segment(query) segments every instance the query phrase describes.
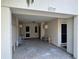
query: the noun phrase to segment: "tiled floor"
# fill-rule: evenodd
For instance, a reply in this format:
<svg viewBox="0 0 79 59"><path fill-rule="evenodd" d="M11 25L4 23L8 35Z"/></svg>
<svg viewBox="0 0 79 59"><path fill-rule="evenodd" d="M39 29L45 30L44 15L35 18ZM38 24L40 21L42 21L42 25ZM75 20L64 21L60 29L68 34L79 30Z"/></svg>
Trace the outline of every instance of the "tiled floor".
<svg viewBox="0 0 79 59"><path fill-rule="evenodd" d="M58 48L53 45L47 44L49 43L36 39L38 40L26 40L21 44L23 45L21 45L17 48L16 49L15 53L14 51L13 59L73 59L71 55L68 54L62 50Z"/></svg>

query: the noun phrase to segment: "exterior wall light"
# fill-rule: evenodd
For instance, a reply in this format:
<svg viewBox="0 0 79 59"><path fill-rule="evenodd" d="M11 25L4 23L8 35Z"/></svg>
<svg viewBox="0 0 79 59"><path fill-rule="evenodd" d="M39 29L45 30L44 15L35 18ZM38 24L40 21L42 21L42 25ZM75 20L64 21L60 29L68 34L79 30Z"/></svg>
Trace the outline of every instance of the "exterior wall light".
<svg viewBox="0 0 79 59"><path fill-rule="evenodd" d="M45 25L45 29L48 29L48 25Z"/></svg>
<svg viewBox="0 0 79 59"><path fill-rule="evenodd" d="M22 28L22 25L20 23L19 27Z"/></svg>

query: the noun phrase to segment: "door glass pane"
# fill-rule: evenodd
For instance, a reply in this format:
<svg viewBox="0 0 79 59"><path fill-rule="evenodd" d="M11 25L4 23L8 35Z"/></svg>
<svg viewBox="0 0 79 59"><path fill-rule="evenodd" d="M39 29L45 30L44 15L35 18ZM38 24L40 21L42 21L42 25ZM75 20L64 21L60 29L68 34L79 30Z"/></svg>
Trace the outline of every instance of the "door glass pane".
<svg viewBox="0 0 79 59"><path fill-rule="evenodd" d="M62 43L66 43L67 41L67 24L62 24L61 27L61 41Z"/></svg>
<svg viewBox="0 0 79 59"><path fill-rule="evenodd" d="M37 26L35 26L35 33L37 33Z"/></svg>
<svg viewBox="0 0 79 59"><path fill-rule="evenodd" d="M28 33L26 33L26 37L30 37L30 34Z"/></svg>
<svg viewBox="0 0 79 59"><path fill-rule="evenodd" d="M29 32L29 26L26 26L26 32Z"/></svg>

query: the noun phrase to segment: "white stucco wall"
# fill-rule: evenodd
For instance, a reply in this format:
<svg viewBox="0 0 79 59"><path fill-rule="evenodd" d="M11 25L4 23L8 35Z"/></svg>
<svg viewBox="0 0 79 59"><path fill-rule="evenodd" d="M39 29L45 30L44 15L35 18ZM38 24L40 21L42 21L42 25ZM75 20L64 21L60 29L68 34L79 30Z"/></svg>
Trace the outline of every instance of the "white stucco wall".
<svg viewBox="0 0 79 59"><path fill-rule="evenodd" d="M15 46L19 45L18 44L19 35L18 34L19 30L18 32L18 19L14 16L12 16L12 45L14 52L15 50Z"/></svg>
<svg viewBox="0 0 79 59"><path fill-rule="evenodd" d="M57 20L53 20L46 23L48 25L48 29L45 30L45 36L47 36L52 40L51 43L56 44L54 45L58 46L58 20L56 19Z"/></svg>
<svg viewBox="0 0 79 59"><path fill-rule="evenodd" d="M26 26L29 26L30 27L30 31L29 34L30 32L30 37L28 38L38 38L39 36L39 32L38 23L26 22L25 22L21 25L23 25L22 30L23 37L26 38ZM35 33L35 26L37 26L37 33Z"/></svg>
<svg viewBox="0 0 79 59"><path fill-rule="evenodd" d="M61 13L73 14L77 14L77 0L35 0L35 2L31 5L28 7L27 6L26 0L2 0L1 3L2 1L2 6L13 7L20 8L29 9L40 10L44 11L48 11L48 8L50 12L51 11Z"/></svg>
<svg viewBox="0 0 79 59"><path fill-rule="evenodd" d="M12 31L10 30L12 30L11 17L11 13L10 8L2 7L1 8L1 59L12 59Z"/></svg>
<svg viewBox="0 0 79 59"><path fill-rule="evenodd" d="M41 40L44 36L45 38L45 33L44 24L46 23L42 22L40 26L41 26Z"/></svg>

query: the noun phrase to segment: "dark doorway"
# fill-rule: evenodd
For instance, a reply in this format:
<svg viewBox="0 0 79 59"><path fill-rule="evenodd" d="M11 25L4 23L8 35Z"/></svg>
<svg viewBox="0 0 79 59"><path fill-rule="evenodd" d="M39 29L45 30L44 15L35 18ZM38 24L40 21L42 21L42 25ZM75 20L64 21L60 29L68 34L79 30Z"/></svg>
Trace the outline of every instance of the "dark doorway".
<svg viewBox="0 0 79 59"><path fill-rule="evenodd" d="M37 26L35 26L35 33L37 33Z"/></svg>
<svg viewBox="0 0 79 59"><path fill-rule="evenodd" d="M61 41L62 43L66 43L67 41L67 24L61 24Z"/></svg>

